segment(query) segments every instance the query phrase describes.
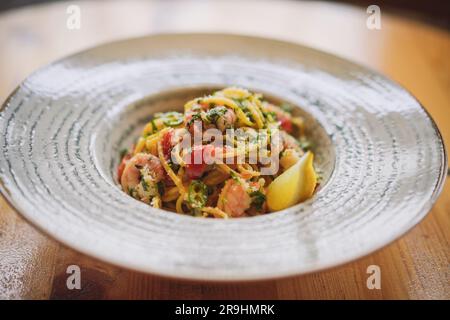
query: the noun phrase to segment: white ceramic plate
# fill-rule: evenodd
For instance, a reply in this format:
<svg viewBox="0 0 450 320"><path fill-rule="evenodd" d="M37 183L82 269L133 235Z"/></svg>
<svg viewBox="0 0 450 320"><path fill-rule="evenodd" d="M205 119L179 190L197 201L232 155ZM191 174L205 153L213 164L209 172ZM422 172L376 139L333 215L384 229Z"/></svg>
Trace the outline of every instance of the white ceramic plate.
<svg viewBox="0 0 450 320"><path fill-rule="evenodd" d="M441 191L447 168L445 151L439 131L431 118L416 100L401 87L379 74L331 55L295 44L259 38L219 34L186 34L182 35L158 35L110 43L68 57L43 68L31 75L7 100L0 114L0 173L2 193L23 216L44 231L72 248L111 263L136 270L174 277L207 280L243 280L272 278L309 272L337 265L368 254L401 236L424 217ZM120 149L133 141L145 122L154 112L181 106L181 101L215 87L238 85L262 92L273 99L281 98L301 107L298 111L308 119L308 129L316 145L317 165L324 173L322 187L311 200L283 211L258 217L226 220L195 218L155 209L130 197L119 189L115 175Z"/></svg>

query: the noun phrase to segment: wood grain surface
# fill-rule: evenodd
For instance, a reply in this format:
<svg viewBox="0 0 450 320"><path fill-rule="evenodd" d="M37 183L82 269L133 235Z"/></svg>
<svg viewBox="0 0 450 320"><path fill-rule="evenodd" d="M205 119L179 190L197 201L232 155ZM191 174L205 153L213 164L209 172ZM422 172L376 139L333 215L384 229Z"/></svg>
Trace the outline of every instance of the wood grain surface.
<svg viewBox="0 0 450 320"><path fill-rule="evenodd" d="M382 12L381 30L369 30L366 26L367 12L361 8L318 2L250 1L245 2L231 1L164 2L160 1L84 1L69 3L78 5L81 10L81 29L69 30L66 26L68 3L47 4L0 13L0 100L4 101L10 92L29 74L41 66L63 56L103 42L158 32L229 32L272 37L297 42L330 52L366 65L391 77L413 93L431 114L437 123L447 144L450 138L450 33L433 27ZM180 281L132 272L103 263L62 246L27 223L4 200L0 198L0 299L118 299L337 299L450 299L449 241L450 237L450 186L448 180L442 194L428 216L407 234L388 246L360 260L322 272L273 281L221 284ZM81 266L82 290L68 290L66 286L66 268L73 264ZM366 285L368 266L374 264L381 267L381 289L369 290ZM230 11L233 18L228 20Z"/></svg>

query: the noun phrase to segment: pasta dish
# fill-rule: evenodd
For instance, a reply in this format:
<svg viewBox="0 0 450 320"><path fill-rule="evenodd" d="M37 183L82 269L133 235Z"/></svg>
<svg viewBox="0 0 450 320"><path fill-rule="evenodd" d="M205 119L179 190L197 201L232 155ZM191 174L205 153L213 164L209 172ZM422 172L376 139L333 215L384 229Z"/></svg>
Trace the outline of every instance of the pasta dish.
<svg viewBox="0 0 450 320"><path fill-rule="evenodd" d="M185 104L183 113L175 111L156 113L145 126L140 137L130 149L122 152L117 174L122 190L131 196L154 207L194 216L222 218L253 216L280 210L306 200L312 196L317 186L317 175L314 169L311 144L306 138L303 118L292 114L293 107L287 103L276 105L265 100L262 95L240 88L230 87L205 96L193 99Z"/></svg>

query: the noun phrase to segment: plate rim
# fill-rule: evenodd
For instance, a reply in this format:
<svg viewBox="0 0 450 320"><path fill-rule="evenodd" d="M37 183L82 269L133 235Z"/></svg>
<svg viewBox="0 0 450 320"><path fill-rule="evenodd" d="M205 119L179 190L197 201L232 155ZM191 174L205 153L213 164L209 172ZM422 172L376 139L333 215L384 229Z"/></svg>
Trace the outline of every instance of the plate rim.
<svg viewBox="0 0 450 320"><path fill-rule="evenodd" d="M274 280L319 272L345 265L368 256L389 245L407 234L426 217L441 194L447 177L448 163L448 154L442 134L434 119L418 98L398 82L369 66L356 62L333 53L328 52L297 42L278 38L257 36L243 33L189 32L162 32L148 34L135 37L122 38L117 40L104 42L82 49L41 66L28 75L6 98L0 107L0 114L2 113L14 95L21 87L27 79L49 67L83 53L106 46L146 39L174 37L187 36L206 36L244 38L266 41L302 47L320 54L337 59L341 61L363 69L383 78L408 94L420 107L430 122L432 127L441 146L441 163L439 176L429 198L421 208L417 210L417 215L415 219L411 219L405 226L389 239L364 248L365 253L349 254L342 258L333 260L333 262L323 263L319 266L311 267L297 272L298 268L292 268L285 272L258 273L252 276L235 274L231 276L202 274L185 271L181 274L177 275L171 272L166 272L136 263L124 262L110 254L104 254L90 248L86 245L80 245L76 243L70 243L61 236L54 234L47 228L31 215L27 214L20 204L14 200L0 175L0 193L10 207L28 223L41 233L63 245L89 257L128 270L135 271L170 279L185 281L193 280L203 282L249 282L265 280Z"/></svg>

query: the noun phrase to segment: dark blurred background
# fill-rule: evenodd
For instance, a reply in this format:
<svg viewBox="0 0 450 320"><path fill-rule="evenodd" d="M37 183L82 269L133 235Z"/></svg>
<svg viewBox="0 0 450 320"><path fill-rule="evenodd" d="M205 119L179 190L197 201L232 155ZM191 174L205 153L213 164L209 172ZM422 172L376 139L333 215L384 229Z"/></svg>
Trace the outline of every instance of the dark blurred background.
<svg viewBox="0 0 450 320"><path fill-rule="evenodd" d="M423 21L446 29L450 29L450 0L327 0L330 2L345 3L363 7L366 7L373 4L380 6L381 10L387 12ZM31 4L35 4L45 2L55 2L63 0L0 0L0 11L9 10ZM300 0L290 0L293 1L302 1ZM104 2L109 0L100 0Z"/></svg>

